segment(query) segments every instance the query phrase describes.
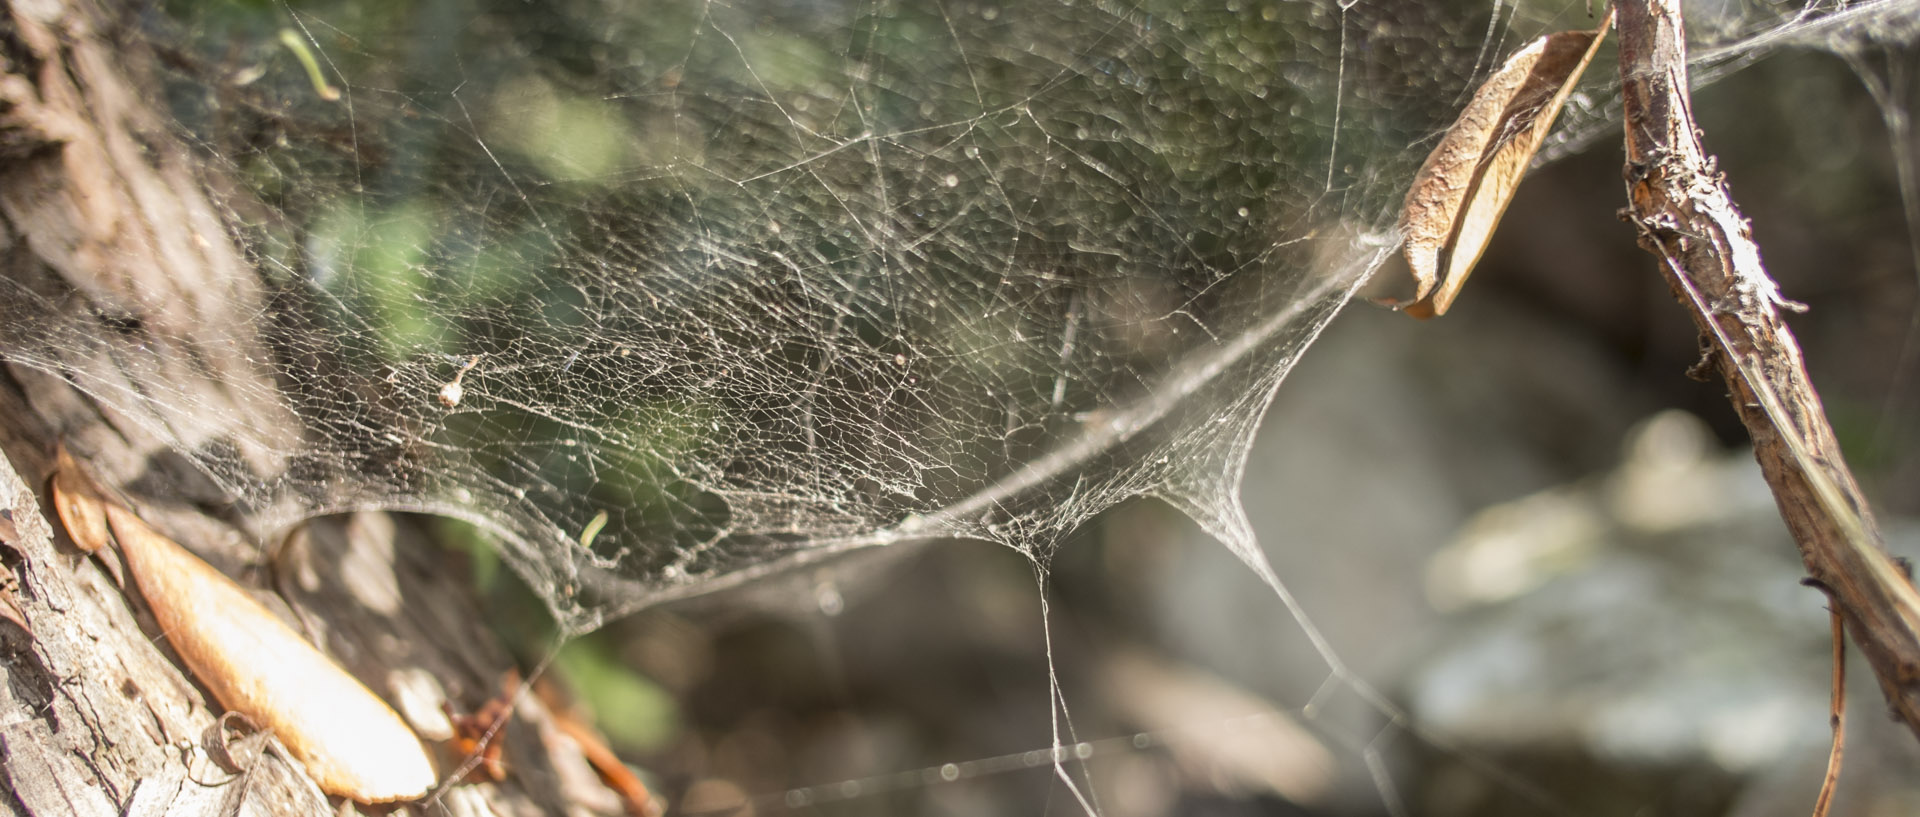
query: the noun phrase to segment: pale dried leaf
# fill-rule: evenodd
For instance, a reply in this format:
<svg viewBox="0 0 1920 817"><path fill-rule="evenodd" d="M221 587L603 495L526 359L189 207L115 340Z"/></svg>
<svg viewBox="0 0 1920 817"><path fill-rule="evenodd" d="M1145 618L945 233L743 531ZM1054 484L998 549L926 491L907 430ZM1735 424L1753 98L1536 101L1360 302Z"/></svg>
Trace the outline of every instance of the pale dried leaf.
<svg viewBox="0 0 1920 817"><path fill-rule="evenodd" d="M124 509L108 503L105 512L132 573L166 637L198 680L226 707L242 713L275 736L300 760L324 791L364 802L388 802L422 797L436 778L417 737L391 708L219 572Z"/></svg>
<svg viewBox="0 0 1920 817"><path fill-rule="evenodd" d="M1612 23L1612 9L1595 30L1562 32L1539 38L1516 53L1483 83L1417 173L1403 207L1400 228L1405 240L1404 254L1416 282L1412 303L1387 301L1422 319L1446 312L1486 245L1537 150Z"/></svg>

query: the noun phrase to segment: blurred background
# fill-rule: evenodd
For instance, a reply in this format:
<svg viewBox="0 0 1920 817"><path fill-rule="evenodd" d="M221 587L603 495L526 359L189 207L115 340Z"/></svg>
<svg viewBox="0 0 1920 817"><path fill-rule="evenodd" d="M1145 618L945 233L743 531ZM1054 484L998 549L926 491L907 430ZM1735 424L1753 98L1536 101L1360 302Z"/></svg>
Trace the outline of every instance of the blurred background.
<svg viewBox="0 0 1920 817"><path fill-rule="evenodd" d="M1166 503L1136 498L1100 513L1045 550L952 540L868 551L712 595L646 608L567 644L552 673L680 815L968 815L1792 815L1810 810L1827 750L1828 625L1717 384L1685 376L1700 354L1691 327L1624 223L1620 151L1600 78L1568 115L1584 147L1533 173L1453 312L1427 324L1357 303L1338 316L1280 388L1253 442L1240 498L1286 597ZM885 16L893 7L819 2L614 8L597 4L178 3L167 7L179 123L273 215L234 199L262 267L316 293L312 320L347 346L331 364L385 373L394 395L367 428L429 429L439 416L460 333L516 350L518 318L560 326L691 238L756 247L754 213L702 211L699 183L745 191L783 161L840 170L831 156L730 154L809 128L846 135L869 112L763 106L845 81L881 100L882 124L951 118L936 105L993 97L996 72L942 62L923 73L833 74L810 51L878 54L858 67L914 66L913 37L859 39L830 21ZM1074 65L1094 108L1035 113L989 155L1089 212L1033 210L958 240L978 255L921 257L963 272L1000 259L1092 284L1114 263L1165 273L1170 293L1235 293L1210 275L1273 261L1274 234L1355 246L1321 227L1387 224L1409 173L1472 79L1538 30L1589 24L1584 2L1361 3L1218 8L1209 27L1182 21L1179 8L1135 7L1124 60ZM1895 551L1920 557L1920 316L1911 215L1909 3L1862 29L1815 29L1779 48L1742 54L1697 99L1696 114L1785 294L1811 308L1793 319L1816 384ZM645 448L590 481L641 484L657 501L608 528L607 543L659 529L685 550L723 526L671 479L702 424L774 425L701 405L668 420L583 408L606 427L631 421ZM1849 758L1835 816L1920 814L1920 747L1886 718L1869 673L1855 665ZM546 605L500 565L488 533L436 521L527 665L552 642ZM1056 41L996 6L971 3L935 15L1043 101L1055 86L1014 70ZM556 382L483 366L468 384L468 409L492 395L585 393L564 333L528 360ZM1079 117L1099 126L1161 128L1074 165L1112 171L1115 194L1030 157L1042 147L1089 140L1045 129ZM648 38L707 13L727 20L703 31L721 55L760 49L777 71L698 86L715 63L657 57L677 42ZM1091 354L1089 393L1054 394L1046 422L1084 421L1061 406L1095 409L1179 356ZM1726 0L1688 4L1706 35L1722 43L1840 7ZM975 224L941 208L1000 177L935 173L959 148L911 168L949 191L902 207L946 237ZM530 409L446 428L486 466L489 434L535 429L542 445L574 432ZM805 220L844 204L822 195L773 219L823 258L866 237ZM422 489L418 475L381 459L389 505ZM1047 259L999 251L991 227L1043 240ZM1295 170L1331 157L1305 188L1265 179L1263 161ZM696 363L697 338L673 336L639 354ZM566 495L566 455L519 474ZM666 135L703 128L714 139L692 163ZM685 268L672 287L721 289L722 272ZM1190 269L1154 270L1171 244L1205 257ZM545 254L540 237L578 227L591 237ZM489 50L539 66L538 74L476 62ZM1051 386L1054 372L1018 359L1006 368ZM1138 210L1199 223L1141 228ZM337 115L339 72L361 107ZM1009 427L984 443L1027 452ZM1269 61L1278 46L1299 46L1299 63ZM452 47L454 30L500 46ZM1109 44L1106 30L1061 42Z"/></svg>

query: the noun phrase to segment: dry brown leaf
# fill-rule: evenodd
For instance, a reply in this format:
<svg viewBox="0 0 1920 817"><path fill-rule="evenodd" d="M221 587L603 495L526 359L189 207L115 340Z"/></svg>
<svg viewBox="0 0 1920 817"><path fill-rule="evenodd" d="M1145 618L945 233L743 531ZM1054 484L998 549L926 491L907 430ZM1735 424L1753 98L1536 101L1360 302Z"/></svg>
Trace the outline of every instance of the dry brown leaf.
<svg viewBox="0 0 1920 817"><path fill-rule="evenodd" d="M69 536L79 548L90 554L98 553L108 542L108 526L100 493L87 477L67 449L62 445L57 448L55 470L50 483L50 492L56 513Z"/></svg>
<svg viewBox="0 0 1920 817"><path fill-rule="evenodd" d="M325 792L370 804L421 798L437 779L417 736L390 707L262 606L228 578L121 507L106 503L103 510L133 575L163 633L197 679L229 710L240 712L282 741Z"/></svg>
<svg viewBox="0 0 1920 817"><path fill-rule="evenodd" d="M464 782L498 782L506 778L507 770L504 754L505 737L504 730L506 720L511 716L514 690L510 688L501 695L490 698L471 714L461 714L453 710L451 702L443 702L442 707L454 729L456 735L446 744L454 754L474 764L474 768L463 777Z"/></svg>
<svg viewBox="0 0 1920 817"><path fill-rule="evenodd" d="M597 730L574 713L553 687L542 679L534 682L534 691L550 714L552 725L573 741L604 784L618 796L628 817L656 817L664 811L663 804L656 800L644 784L611 749Z"/></svg>
<svg viewBox="0 0 1920 817"><path fill-rule="evenodd" d="M1426 318L1446 313L1480 255L1540 145L1613 21L1612 7L1595 30L1562 32L1540 37L1509 58L1479 89L1419 170L1404 203L1399 227L1405 239L1404 254L1416 282L1411 303L1386 299L1382 303L1402 308L1413 317Z"/></svg>

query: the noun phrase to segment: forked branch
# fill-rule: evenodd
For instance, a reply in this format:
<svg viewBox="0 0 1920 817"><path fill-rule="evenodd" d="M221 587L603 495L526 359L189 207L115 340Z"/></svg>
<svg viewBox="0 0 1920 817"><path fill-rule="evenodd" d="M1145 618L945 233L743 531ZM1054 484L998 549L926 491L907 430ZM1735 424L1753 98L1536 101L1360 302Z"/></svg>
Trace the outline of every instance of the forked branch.
<svg viewBox="0 0 1920 817"><path fill-rule="evenodd" d="M1895 717L1920 736L1920 602L1907 567L1887 555L1870 511L1846 465L1803 364L1801 352L1779 313L1799 307L1782 298L1763 266L1747 222L1734 205L1713 159L1705 154L1691 113L1684 33L1678 0L1619 0L1618 22L1626 131L1628 218L1636 227L1641 245L1656 256L1677 299L1689 310L1730 390L1730 399L1754 441L1755 453L1812 579L1828 589L1848 631L1872 667Z"/></svg>

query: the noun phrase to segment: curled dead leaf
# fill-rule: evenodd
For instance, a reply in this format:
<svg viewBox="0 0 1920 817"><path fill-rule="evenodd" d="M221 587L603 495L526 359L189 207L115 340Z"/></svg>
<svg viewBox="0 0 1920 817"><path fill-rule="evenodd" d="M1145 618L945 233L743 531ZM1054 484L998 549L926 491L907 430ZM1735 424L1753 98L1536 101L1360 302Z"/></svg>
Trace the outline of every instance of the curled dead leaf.
<svg viewBox="0 0 1920 817"><path fill-rule="evenodd" d="M1513 55L1479 87L1471 100L1418 171L1403 206L1399 227L1405 239L1404 253L1416 287L1411 300L1381 299L1382 303L1400 308L1416 318L1427 318L1446 313L1486 245L1540 145L1614 20L1611 7L1595 30L1562 32L1540 37Z"/></svg>
<svg viewBox="0 0 1920 817"><path fill-rule="evenodd" d="M202 739L202 744L214 762L229 773L240 774L250 769L256 760L269 733L263 731L246 716L236 711L228 711L209 727Z"/></svg>
<svg viewBox="0 0 1920 817"><path fill-rule="evenodd" d="M241 713L279 739L326 792L369 804L421 798L437 779L417 736L391 708L222 574L121 507L103 503L104 513L138 586L168 640L195 676L227 709Z"/></svg>

